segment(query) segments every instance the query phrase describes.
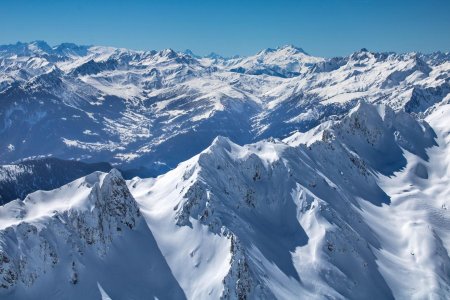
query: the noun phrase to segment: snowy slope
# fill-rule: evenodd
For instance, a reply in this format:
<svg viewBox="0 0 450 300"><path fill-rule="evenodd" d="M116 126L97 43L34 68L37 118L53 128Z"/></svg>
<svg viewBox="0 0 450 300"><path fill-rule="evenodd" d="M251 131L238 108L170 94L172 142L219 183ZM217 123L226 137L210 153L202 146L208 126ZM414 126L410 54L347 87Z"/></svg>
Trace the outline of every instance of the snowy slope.
<svg viewBox="0 0 450 300"><path fill-rule="evenodd" d="M112 167L107 163L102 163L88 164L77 161L66 161L53 158L39 158L41 159L29 160L14 164L6 165L0 165L0 203L5 204L10 201L19 198L23 198L28 194L37 190L50 190L61 186L78 178L96 171L108 172Z"/></svg>
<svg viewBox="0 0 450 300"><path fill-rule="evenodd" d="M209 148L190 160L181 164L174 170L156 179L136 179L129 184L162 251L181 286L185 286L185 272L193 275L204 262L201 254L197 257L196 252L218 253L218 249L211 252L210 245L194 244L194 253L171 252L174 246L167 232L180 231L179 226L189 228L177 240L198 240L196 229L199 223L208 227L209 231L231 240L231 266L224 280L223 298L296 298L300 297L315 298L387 299L391 298L420 297L425 293L434 292L442 297L448 294L437 287L423 288L399 286L397 280L403 282L410 277L392 279L389 275L398 269L392 264L385 270L378 252L392 245L374 229L385 216L380 212L375 220L367 216L366 210L381 210L391 206L391 196L380 176L404 169L409 162L403 159L403 147L415 152L416 159L427 158L426 150L436 146L433 131L425 122L418 122L405 113L395 113L385 106L375 107L362 103L347 117L321 130L314 129L320 137L305 146L297 134L284 141L269 140L241 147L222 137L217 138ZM422 264L424 272L435 272L434 264ZM170 218L172 223L170 229L159 224ZM195 298L196 294L188 291L187 298ZM441 287L450 285L447 280L440 283ZM188 261L180 269L179 261ZM186 288L196 286L190 282ZM393 159L399 163L391 165Z"/></svg>
<svg viewBox="0 0 450 300"><path fill-rule="evenodd" d="M424 159L405 151L407 163L404 169L397 171L394 177L380 176L380 185L391 198L391 205L380 208L370 207L364 207L364 218L370 221L371 227L384 246L376 252L379 263L380 271L386 279L395 295L399 298L422 299L428 298L445 299L449 297L450 289L449 279L450 269L450 259L449 255L450 245L449 233L450 217L448 211L450 196L450 144L449 133L450 107L448 103L433 109L426 119L436 131L438 147L434 147L426 151L430 159ZM380 221L380 215L385 216Z"/></svg>
<svg viewBox="0 0 450 300"><path fill-rule="evenodd" d="M137 177L125 183L116 169L107 174L96 172L53 191L32 193L24 201L16 200L0 208L0 277L2 298L81 298L92 299L107 295L112 298L217 299L290 299L303 298L363 299L447 298L450 292L448 250L450 246L448 204L449 185L448 130L449 105L445 101L425 112L426 121L419 120L405 112L397 112L386 106L361 102L340 120L328 121L305 133L298 132L283 140L271 139L240 146L223 137L217 137L209 147L158 178L141 179Z"/></svg>
<svg viewBox="0 0 450 300"><path fill-rule="evenodd" d="M97 172L50 192L39 191L31 194L23 201L14 201L0 208L0 258L0 294L2 299L98 299L107 297L125 299L139 299L151 297L162 298L183 298L184 294L172 275L139 211L138 206L117 170L113 170L107 174Z"/></svg>
<svg viewBox="0 0 450 300"><path fill-rule="evenodd" d="M449 53L417 54L374 53L363 49L348 56L329 59L315 57L294 46L287 46L264 50L252 56L235 58L201 57L168 49L159 51L137 51L119 48L65 44L51 47L43 41L0 46L0 163L8 164L25 158L50 155L65 159L79 159L90 162L107 161L126 169L141 169L139 174L147 176L161 174L204 149L220 134L240 144L251 143L267 137L284 138L296 131L305 132L323 121L344 116L360 99L372 103L388 104L396 110L419 113L439 102L449 94ZM41 142L42 135L48 137L45 142Z"/></svg>

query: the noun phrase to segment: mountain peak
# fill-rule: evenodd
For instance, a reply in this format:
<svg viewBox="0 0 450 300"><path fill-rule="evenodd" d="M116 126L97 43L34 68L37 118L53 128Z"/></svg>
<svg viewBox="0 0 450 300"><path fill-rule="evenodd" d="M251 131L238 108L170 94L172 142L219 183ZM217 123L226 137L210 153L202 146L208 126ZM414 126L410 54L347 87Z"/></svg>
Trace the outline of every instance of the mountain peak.
<svg viewBox="0 0 450 300"><path fill-rule="evenodd" d="M64 55L70 54L74 54L79 56L83 56L87 54L88 48L91 46L83 45L78 45L74 43L62 43L58 45L53 47L53 50L59 54Z"/></svg>
<svg viewBox="0 0 450 300"><path fill-rule="evenodd" d="M374 53L373 53L369 51L365 48L359 49L361 50L356 51L350 55L350 59L353 61L359 62L365 60L367 60L374 57Z"/></svg>
<svg viewBox="0 0 450 300"><path fill-rule="evenodd" d="M160 50L160 54L163 58L164 57L170 58L168 59L175 58L177 56L177 52L170 48L166 48L168 49L165 49L161 51Z"/></svg>
<svg viewBox="0 0 450 300"><path fill-rule="evenodd" d="M302 54L309 55L309 54L305 52L302 48L295 46L291 44L287 44L287 45L278 46L277 48L267 48L262 50L257 53L257 55L265 55L279 52L292 55L293 54Z"/></svg>
<svg viewBox="0 0 450 300"><path fill-rule="evenodd" d="M51 48L46 41L40 40L36 40L29 43L27 44L30 46L34 46L47 51L50 50L51 50Z"/></svg>
<svg viewBox="0 0 450 300"><path fill-rule="evenodd" d="M277 48L277 50L283 50L295 53L299 53L308 54L301 48L291 44L286 44L288 45L284 45Z"/></svg>
<svg viewBox="0 0 450 300"><path fill-rule="evenodd" d="M218 136L212 141L211 145L207 148L213 150L218 149L225 149L230 152L232 145L236 145L227 137L222 136Z"/></svg>
<svg viewBox="0 0 450 300"><path fill-rule="evenodd" d="M198 58L199 56L194 53L194 52L189 49L187 49L183 51L183 53L188 55L194 58Z"/></svg>
<svg viewBox="0 0 450 300"><path fill-rule="evenodd" d="M41 54L50 54L52 51L52 49L45 41L39 40L35 41L33 41L29 43L28 44L28 49L33 52Z"/></svg>
<svg viewBox="0 0 450 300"><path fill-rule="evenodd" d="M217 59L223 59L224 57L219 54L215 53L216 52L212 52L205 56L206 58Z"/></svg>

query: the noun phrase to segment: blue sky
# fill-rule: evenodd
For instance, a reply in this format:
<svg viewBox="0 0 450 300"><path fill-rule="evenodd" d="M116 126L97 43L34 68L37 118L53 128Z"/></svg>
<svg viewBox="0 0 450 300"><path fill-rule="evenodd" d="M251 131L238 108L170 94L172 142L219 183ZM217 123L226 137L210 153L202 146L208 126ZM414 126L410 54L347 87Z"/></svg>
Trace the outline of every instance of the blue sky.
<svg viewBox="0 0 450 300"><path fill-rule="evenodd" d="M20 41L44 40L53 45L63 42L116 46L142 50L172 48L176 50L190 49L199 54L206 54L213 51L227 56L236 54L249 55L265 48L288 44L298 45L311 54L330 57L347 54L364 47L374 51L395 51L399 52L414 51L430 52L435 50L450 51L450 0L304 0L252 1L240 0L216 1L146 0L110 1L58 0L0 0L0 45Z"/></svg>

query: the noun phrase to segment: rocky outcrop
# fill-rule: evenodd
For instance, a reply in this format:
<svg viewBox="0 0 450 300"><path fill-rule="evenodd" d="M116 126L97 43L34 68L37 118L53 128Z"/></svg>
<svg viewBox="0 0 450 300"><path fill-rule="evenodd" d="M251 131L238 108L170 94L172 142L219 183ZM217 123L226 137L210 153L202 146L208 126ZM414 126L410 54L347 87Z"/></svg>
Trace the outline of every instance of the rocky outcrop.
<svg viewBox="0 0 450 300"><path fill-rule="evenodd" d="M74 285L81 280L78 270L80 262L84 254L88 252L99 257L107 255L109 248L115 239L136 227L141 217L139 209L124 180L118 171L114 169L101 180L94 183L86 199L82 199L81 203L74 201L73 208L63 211L54 211L53 215L35 220L26 220L0 230L0 288L5 289L13 289L19 282L30 287L38 277L50 272L59 265L62 257L69 257L71 262L69 266L61 266L67 269L67 280ZM95 173L87 177L85 184L97 177ZM26 204L24 204L21 215L27 216ZM75 199L78 195L72 195Z"/></svg>

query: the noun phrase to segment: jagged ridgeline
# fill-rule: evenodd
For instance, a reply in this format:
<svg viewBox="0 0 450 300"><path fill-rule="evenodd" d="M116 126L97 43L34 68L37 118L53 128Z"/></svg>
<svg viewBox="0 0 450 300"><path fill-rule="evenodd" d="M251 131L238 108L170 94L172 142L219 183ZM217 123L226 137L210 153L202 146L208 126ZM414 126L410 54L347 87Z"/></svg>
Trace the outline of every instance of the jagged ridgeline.
<svg viewBox="0 0 450 300"><path fill-rule="evenodd" d="M226 137L218 136L204 150L157 178L124 180L115 168L108 173L96 172L51 191L38 191L0 207L0 295L2 299L144 299L148 298L169 299L372 299L447 298L450 290L450 259L448 255L450 215L447 210L450 191L450 139L448 124L450 106L445 100L430 108L422 119L405 111L397 111L385 105L376 105L360 102L342 118L326 121L306 132L296 132L283 139L272 138L245 145L236 144Z"/></svg>

